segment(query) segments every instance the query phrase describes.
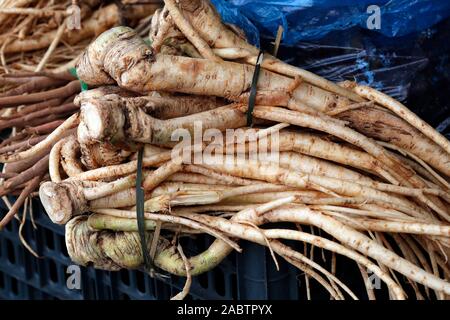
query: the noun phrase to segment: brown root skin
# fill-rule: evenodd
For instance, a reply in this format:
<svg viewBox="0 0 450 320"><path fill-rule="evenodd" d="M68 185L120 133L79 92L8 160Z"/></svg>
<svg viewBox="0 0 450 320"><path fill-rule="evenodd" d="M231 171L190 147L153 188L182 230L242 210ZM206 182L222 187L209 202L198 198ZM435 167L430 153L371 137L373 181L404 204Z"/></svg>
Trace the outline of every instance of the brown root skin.
<svg viewBox="0 0 450 320"><path fill-rule="evenodd" d="M223 162L216 162L212 161L203 166L220 172L235 176L253 179L263 180L270 183L281 184L296 188L310 188L315 189L319 187L319 191L326 190L340 195L353 197L366 196L379 201L383 201L387 204L409 207L407 213L413 215L423 214L423 210L412 202L403 198L395 196L383 191L372 189L372 183L370 187L364 186L365 182L361 181L355 182L347 180L342 180L320 176L310 175L284 169L275 164L262 162L229 156L224 156Z"/></svg>
<svg viewBox="0 0 450 320"><path fill-rule="evenodd" d="M112 95L101 99L90 99L82 104L81 107L80 124L78 130L78 138L81 143L91 143L99 141L123 140L125 136L124 131L126 116L122 106L123 101L117 95Z"/></svg>
<svg viewBox="0 0 450 320"><path fill-rule="evenodd" d="M25 147L33 146L41 141L46 138L46 134L41 136L32 137L30 138L25 140L5 147L1 147L0 150L0 154L18 150L22 150Z"/></svg>
<svg viewBox="0 0 450 320"><path fill-rule="evenodd" d="M136 192L135 188L128 188L130 189L123 190L108 196L93 200L89 204L91 209L104 208L118 208L123 207L132 206L136 204Z"/></svg>
<svg viewBox="0 0 450 320"><path fill-rule="evenodd" d="M354 148L334 142L330 141L324 136L316 135L308 133L301 133L290 131L280 131L280 151L293 151L323 159L329 160L341 164L377 173L380 177L384 177L385 173L382 168L382 163L369 154Z"/></svg>
<svg viewBox="0 0 450 320"><path fill-rule="evenodd" d="M292 96L288 93L283 91L267 90L261 91L263 90L258 90L255 97L255 104L262 105L274 105L287 106ZM230 97L230 99L237 102L242 103L248 104L250 93L244 93L239 96L235 97Z"/></svg>
<svg viewBox="0 0 450 320"><path fill-rule="evenodd" d="M77 110L56 114L52 114L39 118L34 119L29 121L28 126L37 126L51 122L61 119L65 120L66 119L75 113Z"/></svg>
<svg viewBox="0 0 450 320"><path fill-rule="evenodd" d="M246 58L247 63L255 64L259 49L251 45L241 36L226 26L212 4L207 0L180 0L179 4L182 9L183 14L203 39L207 41L211 48L237 48L244 49L252 55ZM351 99L358 102L364 101L363 99L351 91L340 87L334 83L303 69L291 66L267 54L266 54L261 67L277 73L292 77L298 76L315 86L309 86L310 90L319 89L320 88Z"/></svg>
<svg viewBox="0 0 450 320"><path fill-rule="evenodd" d="M28 125L28 123L32 123L32 120L39 119L46 116L53 115L60 115L65 114L76 111L78 107L72 103L67 103L69 104L64 104L60 106L51 107L33 112L27 114L13 119L5 120L0 121L0 130L17 126L19 127L23 127Z"/></svg>
<svg viewBox="0 0 450 320"><path fill-rule="evenodd" d="M183 15L180 9L174 0L165 0L165 7L169 12L172 19L178 28L183 34L194 46L203 57L203 58L214 61L223 61L215 55L208 44L198 35L196 31L189 22Z"/></svg>
<svg viewBox="0 0 450 320"><path fill-rule="evenodd" d="M19 198L17 199L12 207L9 211L2 219L0 222L0 232L5 226L5 225L9 223L17 213L24 203L26 199L34 190L39 184L39 182L42 177L40 176L36 176L28 182L24 189L20 192Z"/></svg>
<svg viewBox="0 0 450 320"><path fill-rule="evenodd" d="M11 107L23 104L28 104L40 102L46 100L55 98L68 97L79 92L80 90L80 80L75 80L70 82L66 85L59 88L37 93L32 93L28 95L23 95L11 96L0 98L0 106L5 107Z"/></svg>
<svg viewBox="0 0 450 320"><path fill-rule="evenodd" d="M221 22L221 19L214 7L209 1L197 0L193 1L189 0L178 1L184 16L186 17L202 38L206 40L211 47L218 48L235 48L235 47L247 49L254 54L258 54L258 50L245 41L242 37L238 35Z"/></svg>
<svg viewBox="0 0 450 320"><path fill-rule="evenodd" d="M125 124L125 116L120 105L122 101L119 96L115 95L108 96L116 99L90 99L82 103L81 112L81 120L77 130L78 139L80 146L82 163L89 169L92 169L122 163L131 153L132 144L121 143L124 141L123 128ZM116 132L122 133L116 136Z"/></svg>
<svg viewBox="0 0 450 320"><path fill-rule="evenodd" d="M399 102L387 95L370 87L355 84L353 90L359 95L375 102L393 112L414 127L431 140L444 149L450 155L450 142L446 138L427 123L421 119L414 113L405 106Z"/></svg>
<svg viewBox="0 0 450 320"><path fill-rule="evenodd" d="M160 53L162 48L164 48L168 40L172 40L174 38L184 38L183 34L176 28L173 22L172 18L169 14L166 6L162 9L158 9L154 14L151 19L151 25L149 37L153 49L156 53ZM192 48L194 46L191 44ZM200 57L200 54L197 55Z"/></svg>
<svg viewBox="0 0 450 320"><path fill-rule="evenodd" d="M74 76L67 70L67 71L60 72L56 72L38 71L39 72L31 71L15 71L14 73L4 74L3 73L2 78L13 79L29 78L38 76L42 76L50 78L64 80L69 81L76 80L76 77Z"/></svg>
<svg viewBox="0 0 450 320"><path fill-rule="evenodd" d="M85 39L91 38L120 23L121 12L120 12L116 4L110 4L95 11L92 15L81 22L83 27L78 30L66 30L61 40L73 45ZM51 44L56 34L56 29L37 37L29 38L22 40L19 39L14 41L5 47L5 53L11 53L24 52L46 48ZM129 19L140 19L152 14L160 5L156 6L153 4L148 4L146 5L141 5L125 6L126 10L122 13Z"/></svg>
<svg viewBox="0 0 450 320"><path fill-rule="evenodd" d="M82 214L88 210L87 203L84 197L83 190L81 183L77 183L75 180L70 182L64 182L58 183L50 182L46 182L41 185L39 191L39 197L48 215L53 222L57 224L65 224L74 216Z"/></svg>
<svg viewBox="0 0 450 320"><path fill-rule="evenodd" d="M226 95L238 95L249 87L250 83L244 84L245 78L243 73L252 73L252 67L233 63L216 63L200 59L194 59L177 56L153 55L152 51L136 34L131 28L118 27L109 30L103 34L87 48L78 65L79 75L86 83L94 85L113 83L114 79L122 87L141 93L161 90L221 96ZM214 81L205 88L204 73L208 72L209 77L217 77L217 66L223 65L221 79L231 79L228 88L223 85L223 81ZM127 62L131 59L136 62L131 69Z"/></svg>
<svg viewBox="0 0 450 320"><path fill-rule="evenodd" d="M408 184L409 179L415 175L414 171L406 166L397 159L388 154L384 148L377 144L369 138L350 128L342 125L327 121L320 117L308 114L275 107L257 106L253 112L254 117L275 121L290 123L296 125L306 127L328 133L361 148L384 164L389 171L388 172L402 183ZM247 106L241 106L240 108L243 112L247 112Z"/></svg>
<svg viewBox="0 0 450 320"><path fill-rule="evenodd" d="M77 68L80 79L91 85L111 84L117 81L118 85L129 90L144 94L153 91L164 91L216 96L228 98L233 97L238 97L249 90L251 86L251 81L254 71L254 66L226 61L221 62L161 54L156 55L132 29L124 27L116 27L105 32L90 45L83 54ZM304 103L313 108L326 112L350 104L349 100L302 81L292 92L292 97ZM292 87L293 79L267 70L261 70L257 89L267 91L282 91L289 92ZM129 61L134 61L133 65L130 67Z"/></svg>
<svg viewBox="0 0 450 320"><path fill-rule="evenodd" d="M225 100L216 97L202 96L187 96L181 95L177 96L164 93L153 92L146 96L141 96L137 97L135 93L126 90L116 86L105 86L81 92L75 97L74 103L80 106L95 100L109 99L113 100L116 99L120 100L122 105L128 103L144 109L146 113L158 119L163 120L179 117L210 110L225 105Z"/></svg>
<svg viewBox="0 0 450 320"><path fill-rule="evenodd" d="M85 82L93 86L113 84L116 82L103 69L103 62L106 49L110 42L114 42L122 33L120 29L115 28L102 33L94 42L96 47L85 51L80 58L77 67L77 75ZM94 46L91 44L90 48Z"/></svg>
<svg viewBox="0 0 450 320"><path fill-rule="evenodd" d="M329 162L293 152L281 152L279 155L279 162L280 166L292 170L310 174L321 175L334 178L338 178L346 180L365 181L371 181L371 179L357 172Z"/></svg>
<svg viewBox="0 0 450 320"><path fill-rule="evenodd" d="M136 171L137 160L132 160L132 161L118 165L108 166L87 171L69 179L70 180L76 180L89 181L105 179L109 179L113 177L128 175ZM149 167L156 166L171 159L172 157L172 151L166 151L143 159L143 167Z"/></svg>
<svg viewBox="0 0 450 320"><path fill-rule="evenodd" d="M56 142L68 135L72 134L73 130L72 128L78 124L79 120L78 114L74 114L66 120L57 128L42 141L28 150L8 156L4 155L0 155L0 161L5 163L19 161L25 159L36 157L36 154L45 155L51 148Z"/></svg>
<svg viewBox="0 0 450 320"><path fill-rule="evenodd" d="M79 163L80 153L80 145L76 139L75 134L66 138L63 143L60 151L61 159L61 164L64 170L69 177L83 172L84 171L80 162Z"/></svg>
<svg viewBox="0 0 450 320"><path fill-rule="evenodd" d="M38 152L34 155L28 158L13 162L7 164L5 168L5 172L9 172L9 173L13 172L17 173L21 172L30 168L38 162L50 152L51 148L51 146L50 146Z"/></svg>
<svg viewBox="0 0 450 320"><path fill-rule="evenodd" d="M161 120L165 120L185 116L210 110L223 106L226 104L224 100L216 97L200 96L176 96L168 95L160 96L156 93L155 95L142 97L139 99L144 99L146 102L143 107L147 114L151 115L151 116Z"/></svg>
<svg viewBox="0 0 450 320"><path fill-rule="evenodd" d="M104 142L98 142L100 143L80 144L81 161L86 168L90 170L106 166L114 165L122 163L131 155L131 151L128 151L121 148L110 143Z"/></svg>
<svg viewBox="0 0 450 320"><path fill-rule="evenodd" d="M406 122L402 120L388 111L381 110L374 108L367 107L358 109L350 110L341 114L342 119L350 121L352 127L366 135L386 141L388 141L403 148L436 167L447 175L450 173L450 157L445 151ZM448 221L450 221L448 206L437 198L429 197L420 200L424 201ZM426 184L415 174L410 177L402 184L417 187L426 187ZM406 168L409 166L402 164Z"/></svg>
<svg viewBox="0 0 450 320"><path fill-rule="evenodd" d="M74 104L81 106L85 102L87 102L91 99L96 99L101 98L107 95L114 94L118 95L121 97L133 97L137 94L116 86L108 85L110 86L104 86L84 91L80 92L74 99Z"/></svg>
<svg viewBox="0 0 450 320"><path fill-rule="evenodd" d="M85 167L90 170L106 166L122 163L131 153L128 146L124 143L117 145L113 144L108 141L102 142L98 142L90 137L88 135L88 131L84 122L81 122L77 132L81 155L81 161Z"/></svg>
<svg viewBox="0 0 450 320"><path fill-rule="evenodd" d="M135 185L135 178L133 175L125 178L127 185L120 187L120 179L109 183L100 185L96 187L88 184L86 181L78 181L46 182L42 184L39 193L40 198L47 213L53 222L59 224L64 224L73 217L85 213L94 208L108 208L128 206L135 204L135 193L134 188L129 188ZM170 201L172 197L164 194L160 194L155 196L148 205L146 203L146 210L152 208L151 205L154 204L152 212L168 212L170 208ZM158 178L163 179L171 173L166 170L162 172L155 171L154 175L145 173L144 176L148 176L152 178L151 182L155 185ZM146 199L150 199L150 193L147 192Z"/></svg>
<svg viewBox="0 0 450 320"><path fill-rule="evenodd" d="M33 112L48 108L48 107L52 107L60 105L63 103L63 98L56 98L48 100L45 101L30 105L25 106L18 111L14 116L19 117L27 114Z"/></svg>
<svg viewBox="0 0 450 320"><path fill-rule="evenodd" d="M13 172L1 172L0 174L0 178L5 179L9 179L14 177L18 175L17 173Z"/></svg>
<svg viewBox="0 0 450 320"><path fill-rule="evenodd" d="M0 97L22 95L22 94L49 88L54 87L60 86L66 83L66 81L62 80L45 77L33 77L27 82L15 88L1 94L0 93Z"/></svg>
<svg viewBox="0 0 450 320"><path fill-rule="evenodd" d="M201 123L201 127L203 131L211 128L223 131L227 129L239 128L245 125L247 119L237 110L236 105L233 104L224 106L215 109L173 119L167 120L150 119L149 117L143 118L139 118L140 114L135 111L132 118L129 113L129 119L134 119L137 124L139 119L143 119L146 121L140 125L135 127L131 126L127 131L128 135L137 141L142 142L158 144L162 145L171 142L178 141L172 136L177 129L186 129L192 135L195 129L195 125ZM149 126L152 130L151 132L148 131ZM129 124L134 124L131 120ZM154 126L151 128L150 125Z"/></svg>
<svg viewBox="0 0 450 320"><path fill-rule="evenodd" d="M0 147L3 147L15 141L17 141L25 138L31 135L41 135L45 134L50 133L56 128L63 123L63 120L58 120L34 127L29 127L24 129L20 132L15 135L8 138L4 140L0 143Z"/></svg>
<svg viewBox="0 0 450 320"><path fill-rule="evenodd" d="M235 105L229 105L198 113L187 116L165 120L159 120L145 113L142 107L148 103L145 99L122 99L115 95L110 95L101 99L92 99L84 103L81 107L81 123L78 129L79 140L82 136L82 141L103 141L115 144L126 140L163 145L174 141L172 137L173 133L178 129L184 128L192 134L196 122L202 124L202 131L211 128L222 130L241 127L245 125L246 121L245 115L238 111Z"/></svg>
<svg viewBox="0 0 450 320"><path fill-rule="evenodd" d="M26 170L21 172L18 176L12 178L5 182L4 187L7 190L12 189L28 181L36 176L43 176L48 169L48 164L49 156L47 155L41 159L32 166Z"/></svg>
<svg viewBox="0 0 450 320"><path fill-rule="evenodd" d="M373 108L360 108L354 110L346 111L339 115L340 118L350 122L350 126L362 133L376 139L391 143L409 151L421 159L425 161L443 173L450 177L450 155L436 144L406 122L389 112Z"/></svg>

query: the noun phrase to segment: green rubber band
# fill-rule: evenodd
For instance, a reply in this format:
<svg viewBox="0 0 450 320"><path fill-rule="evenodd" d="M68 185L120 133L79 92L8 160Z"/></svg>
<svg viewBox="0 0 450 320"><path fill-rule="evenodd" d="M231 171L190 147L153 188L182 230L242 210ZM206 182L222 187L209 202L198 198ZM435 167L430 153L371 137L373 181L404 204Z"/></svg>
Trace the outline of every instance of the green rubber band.
<svg viewBox="0 0 450 320"><path fill-rule="evenodd" d="M263 53L264 52L260 51L257 57L257 59L252 80L250 92L248 103L247 118L247 126L252 128L253 124L253 115L252 115L254 108L256 100L257 86L261 65L263 58Z"/></svg>
<svg viewBox="0 0 450 320"><path fill-rule="evenodd" d="M74 67L69 69L69 72L79 80L80 80L81 87L81 91L86 91L88 90L88 86L87 83L86 83L80 79L79 79L76 68Z"/></svg>
<svg viewBox="0 0 450 320"><path fill-rule="evenodd" d="M155 272L155 267L152 259L147 249L146 240L145 230L144 203L144 191L142 187L142 181L143 171L142 167L143 157L143 147L138 152L136 179L136 215L138 227L138 233L140 238L143 258L144 260L144 267L147 272L153 277Z"/></svg>

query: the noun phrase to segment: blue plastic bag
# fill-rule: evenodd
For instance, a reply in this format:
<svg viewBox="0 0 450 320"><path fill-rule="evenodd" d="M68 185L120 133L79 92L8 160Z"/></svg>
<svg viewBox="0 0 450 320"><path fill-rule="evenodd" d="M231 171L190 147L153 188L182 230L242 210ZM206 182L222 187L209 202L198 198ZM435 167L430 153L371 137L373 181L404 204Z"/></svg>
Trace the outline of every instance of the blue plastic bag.
<svg viewBox="0 0 450 320"><path fill-rule="evenodd" d="M403 55L376 47L366 39L362 38L366 41L358 48L356 42L353 48L341 39L341 43L337 43L333 45L326 44L328 40L322 43L304 42L300 42L295 46L283 46L280 50L279 56L288 63L298 66L322 76L334 82L338 82L346 80L350 80L373 87L384 92L401 101L406 100L411 81L413 80L416 73L427 65L428 58L418 55ZM348 39L355 41L356 35L348 35ZM349 33L357 33L355 31Z"/></svg>
<svg viewBox="0 0 450 320"><path fill-rule="evenodd" d="M244 30L249 38L250 42L255 43L258 38L256 31L252 24L258 28L260 33L265 36L275 36L279 25L283 26L284 31L283 42L287 44L294 44L300 41L318 39L333 31L347 29L357 25L363 28L372 28L371 17L375 13L373 5L379 8L380 28L374 30L388 37L399 37L415 32L424 30L450 15L450 1L432 0L307 0L212 0L225 22L234 23Z"/></svg>
<svg viewBox="0 0 450 320"><path fill-rule="evenodd" d="M410 84L416 73L427 65L428 61L416 47L420 37L426 37L433 33L432 26L450 15L450 1L425 0L263 0L212 0L224 22L234 24L244 31L250 43L259 46L261 38L274 38L279 26L283 26L284 31L282 41L283 47L290 47L290 57L285 54L279 56L288 62L319 74L332 81L354 80L360 83L369 85L384 92L401 101L406 100ZM368 22L375 11L367 9L375 5L379 10L379 30L368 31ZM266 44L265 49L271 49Z"/></svg>
<svg viewBox="0 0 450 320"><path fill-rule="evenodd" d="M223 22L234 25L238 27L243 30L246 35L248 42L258 47L260 42L259 31L255 26L241 11L242 8L233 5L226 1L222 0L211 0L211 2L215 7L220 14Z"/></svg>

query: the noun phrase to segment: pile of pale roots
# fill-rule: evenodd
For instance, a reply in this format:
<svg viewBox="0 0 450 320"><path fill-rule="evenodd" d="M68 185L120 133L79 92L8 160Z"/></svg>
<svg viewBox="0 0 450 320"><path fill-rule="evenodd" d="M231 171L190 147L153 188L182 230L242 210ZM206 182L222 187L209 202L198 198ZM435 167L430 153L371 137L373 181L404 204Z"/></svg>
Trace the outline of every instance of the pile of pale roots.
<svg viewBox="0 0 450 320"><path fill-rule="evenodd" d="M50 70L57 73L65 71L69 68L74 66L81 53L85 48L95 37L112 27L126 24L138 28L142 35L147 35L150 27L150 21L148 17L157 9L161 7L162 0L148 0L132 1L128 0L114 1L90 0L5 0L0 2L0 74L16 71L33 71Z"/></svg>
<svg viewBox="0 0 450 320"><path fill-rule="evenodd" d="M2 76L0 81L14 87L0 94L0 130L2 130L4 139L0 144L0 155L4 158L8 158L8 163L2 166L0 177L0 196L10 210L0 219L0 230L14 218L18 218L17 214L22 206L32 208L27 205L30 198L38 189L40 182L49 180L48 169L48 163L49 155L52 145L47 143L36 152L27 150L43 141L70 116L79 111L79 107L73 103L74 98L80 91L80 81L68 72L56 74L44 72L35 73L13 72ZM21 221L21 227L25 222L27 210L23 210L23 215ZM7 195L18 197L12 205ZM22 240L27 248L35 255L37 254ZM10 133L8 137L6 129ZM20 152L21 156L17 157Z"/></svg>
<svg viewBox="0 0 450 320"><path fill-rule="evenodd" d="M74 97L81 91L80 82L67 70L74 66L82 52L93 38L109 28L126 22L136 27L144 37L148 35L151 24L149 16L162 6L160 0L135 1L123 0L119 3L94 0L84 1L58 1L34 0L12 1L5 0L0 5L0 54L2 65L0 69L0 131L2 131L2 141L0 145L0 154L8 159L8 165L3 166L0 175L0 195L10 211L0 220L0 229L16 217L21 207L28 208L28 200L35 194L41 182L49 180L48 169L48 160L52 144L47 144L36 152L32 150L16 158L17 154L28 149L42 141L66 119L73 114L79 111L79 106L73 103ZM69 8L72 4L80 8L80 29L69 29L69 21L72 17ZM6 195L19 196L12 205ZM27 210L24 210L21 225L25 222ZM25 246L36 256L38 255L23 241ZM10 130L7 138L5 129Z"/></svg>
<svg viewBox="0 0 450 320"><path fill-rule="evenodd" d="M49 171L51 181L42 184L38 195L53 222L66 225L66 243L73 262L109 270L142 268L143 258L136 217L137 150L144 148L143 179L146 239L149 251L157 267L169 273L187 277L186 287L177 299L187 295L192 276L211 270L234 250L241 251L237 240L243 239L268 247L276 263L279 256L322 285L333 299L358 298L336 275L336 258L328 268L314 261L313 257L285 244L287 239L311 245L355 260L365 281L372 272L385 283L393 300L407 298L400 274L408 281L417 299L431 298L444 299L450 297L450 270L448 259L450 252L450 142L401 104L376 90L353 83L333 83L265 54L257 85L256 104L252 114L256 128L247 128L248 100L258 49L248 44L239 32L223 24L207 0L183 1L165 0L165 7L153 15L150 47L131 28L117 27L102 34L84 52L77 67L79 77L94 89L83 92L74 100L81 109L35 146L14 156L14 160L25 159L50 144ZM178 145L173 140L174 130L182 128L194 134L199 122L204 133L209 129L239 129L245 140L232 141L211 134L204 142ZM208 249L192 257L186 257L181 246L173 243L172 238L201 233L217 238ZM264 153L261 141L279 147L275 157L248 157L249 150L256 146L258 155ZM221 154L222 158L204 156L201 162L191 161L199 154ZM374 300L377 292L367 285L367 296ZM287 223L293 227L272 227L274 222ZM327 234L301 231L309 227ZM1 162L11 161L10 157L0 155Z"/></svg>

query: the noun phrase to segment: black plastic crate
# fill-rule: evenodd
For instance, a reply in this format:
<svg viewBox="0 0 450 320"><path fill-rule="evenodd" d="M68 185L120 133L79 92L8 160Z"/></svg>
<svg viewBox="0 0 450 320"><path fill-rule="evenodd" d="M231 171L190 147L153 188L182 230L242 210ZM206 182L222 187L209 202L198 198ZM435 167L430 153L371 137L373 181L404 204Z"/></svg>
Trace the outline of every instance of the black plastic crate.
<svg viewBox="0 0 450 320"><path fill-rule="evenodd" d="M21 243L18 235L19 223L15 218L0 234L0 299L81 299L85 300L106 299L158 299L167 300L180 291L184 284L185 278L173 276L164 281L153 279L148 275L140 271L122 270L118 272L111 272L81 267L81 290L69 290L66 284L68 276L67 269L72 263L67 253L64 237L64 227L51 223L38 200L33 202L34 218L38 228L34 229L28 220L22 233L29 244L42 258L35 258ZM194 278L188 299L299 299L299 283L296 269L280 260L280 271L277 271L268 251L264 248L250 243L242 242L241 245L245 253L241 254L233 253L213 270ZM213 240L207 236L200 236L194 239L183 239L183 246L189 255L206 248ZM7 210L2 201L1 207L2 217Z"/></svg>

